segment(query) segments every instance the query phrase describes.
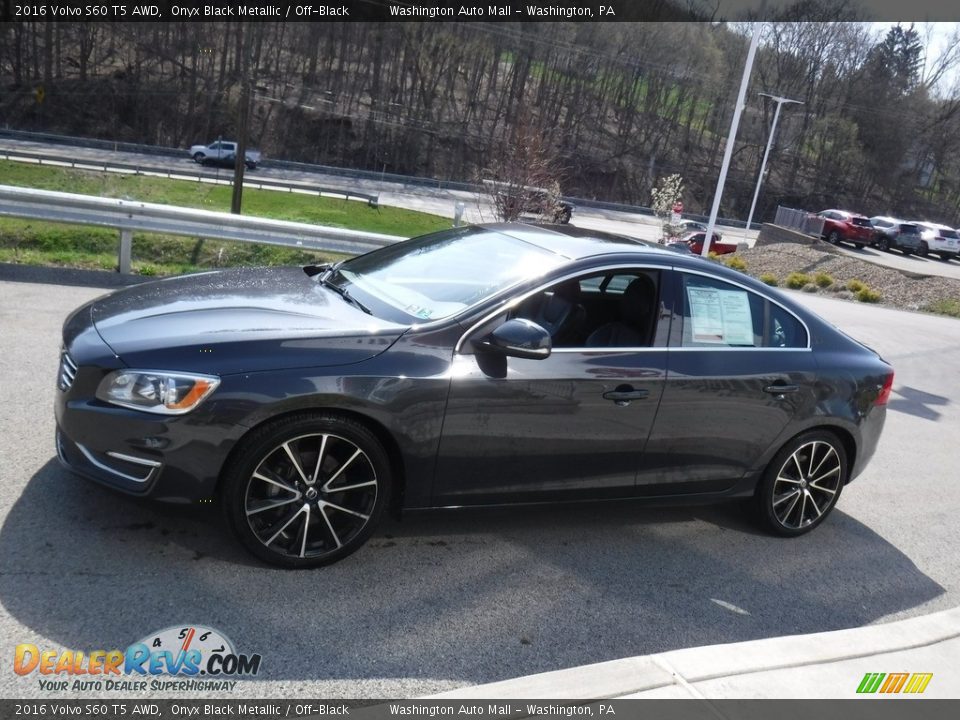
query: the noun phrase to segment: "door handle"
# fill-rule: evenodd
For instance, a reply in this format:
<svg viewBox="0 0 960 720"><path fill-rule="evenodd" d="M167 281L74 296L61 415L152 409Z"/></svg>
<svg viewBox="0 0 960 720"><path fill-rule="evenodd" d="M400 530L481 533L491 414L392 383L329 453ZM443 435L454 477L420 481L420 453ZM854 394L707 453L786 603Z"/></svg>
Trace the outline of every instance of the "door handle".
<svg viewBox="0 0 960 720"><path fill-rule="evenodd" d="M635 389L629 386L620 386L617 389L603 393L603 398L612 401L619 406L626 406L632 401L646 399L649 395L649 391L645 389Z"/></svg>
<svg viewBox="0 0 960 720"><path fill-rule="evenodd" d="M798 392L801 388L797 385L783 384L772 384L763 388L763 392L776 395L781 395Z"/></svg>

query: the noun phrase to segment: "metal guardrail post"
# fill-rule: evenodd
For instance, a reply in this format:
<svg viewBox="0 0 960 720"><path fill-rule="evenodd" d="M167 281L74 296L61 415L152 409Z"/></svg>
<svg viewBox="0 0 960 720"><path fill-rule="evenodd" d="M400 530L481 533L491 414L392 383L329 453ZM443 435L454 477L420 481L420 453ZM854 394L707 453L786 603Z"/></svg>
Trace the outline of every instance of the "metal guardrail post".
<svg viewBox="0 0 960 720"><path fill-rule="evenodd" d="M126 229L121 229L118 253L118 269L121 274L129 274L131 271L132 249L132 243L133 231Z"/></svg>

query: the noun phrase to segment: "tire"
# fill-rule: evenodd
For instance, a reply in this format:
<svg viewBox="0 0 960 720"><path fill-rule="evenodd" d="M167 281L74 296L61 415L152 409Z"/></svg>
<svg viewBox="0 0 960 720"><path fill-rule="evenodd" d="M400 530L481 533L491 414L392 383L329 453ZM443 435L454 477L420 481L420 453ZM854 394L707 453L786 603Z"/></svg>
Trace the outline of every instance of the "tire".
<svg viewBox="0 0 960 720"><path fill-rule="evenodd" d="M202 152L198 152L193 155L193 159L196 163L200 164L204 164L205 156Z"/></svg>
<svg viewBox="0 0 960 720"><path fill-rule="evenodd" d="M773 534L785 537L795 537L813 530L827 517L835 506L847 479L848 465L846 453L842 443L831 431L814 431L804 432L790 441L778 452L766 469L756 492L757 514L761 525Z"/></svg>
<svg viewBox="0 0 960 720"><path fill-rule="evenodd" d="M248 170L254 170L257 168L257 164L254 162L246 162L245 164Z"/></svg>
<svg viewBox="0 0 960 720"><path fill-rule="evenodd" d="M885 252L890 252L890 246L889 239L885 236L880 236L877 241L877 245L879 249Z"/></svg>
<svg viewBox="0 0 960 720"><path fill-rule="evenodd" d="M828 241L832 244L837 245L840 243L841 239L838 232L835 230L831 231L828 237Z"/></svg>
<svg viewBox="0 0 960 720"><path fill-rule="evenodd" d="M390 501L392 486L392 471L386 451L371 431L361 423L332 414L312 413L286 417L264 425L242 440L241 449L224 470L222 492L224 511L234 533L248 551L267 563L288 568L312 568L333 563L355 552L374 531Z"/></svg>
<svg viewBox="0 0 960 720"><path fill-rule="evenodd" d="M948 262L952 259L956 259L958 255L947 253L942 253L940 256L941 261Z"/></svg>
<svg viewBox="0 0 960 720"><path fill-rule="evenodd" d="M921 257L927 257L929 253L929 245L924 240L921 244L918 254Z"/></svg>
<svg viewBox="0 0 960 720"><path fill-rule="evenodd" d="M902 252L904 256L908 256L912 255L914 251L911 249L904 248L903 247Z"/></svg>

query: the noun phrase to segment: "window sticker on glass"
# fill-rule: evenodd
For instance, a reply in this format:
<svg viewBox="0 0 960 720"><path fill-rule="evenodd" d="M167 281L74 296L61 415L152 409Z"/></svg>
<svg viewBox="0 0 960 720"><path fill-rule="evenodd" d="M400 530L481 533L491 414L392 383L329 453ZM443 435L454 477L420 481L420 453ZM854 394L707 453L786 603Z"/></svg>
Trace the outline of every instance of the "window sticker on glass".
<svg viewBox="0 0 960 720"><path fill-rule="evenodd" d="M744 346L754 346L753 322L747 291L723 290L712 288L687 286L687 291L691 322L691 340L696 343L709 343Z"/></svg>

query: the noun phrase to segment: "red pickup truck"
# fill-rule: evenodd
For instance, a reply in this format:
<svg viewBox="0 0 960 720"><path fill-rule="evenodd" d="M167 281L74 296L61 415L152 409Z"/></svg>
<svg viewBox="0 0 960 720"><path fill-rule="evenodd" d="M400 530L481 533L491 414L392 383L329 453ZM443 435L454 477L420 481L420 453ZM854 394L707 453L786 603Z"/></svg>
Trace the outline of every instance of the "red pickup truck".
<svg viewBox="0 0 960 720"><path fill-rule="evenodd" d="M868 217L842 210L830 209L817 213L817 217L824 219L823 228L821 232L821 238L833 244L848 242L859 248L870 245L874 242L874 229Z"/></svg>

